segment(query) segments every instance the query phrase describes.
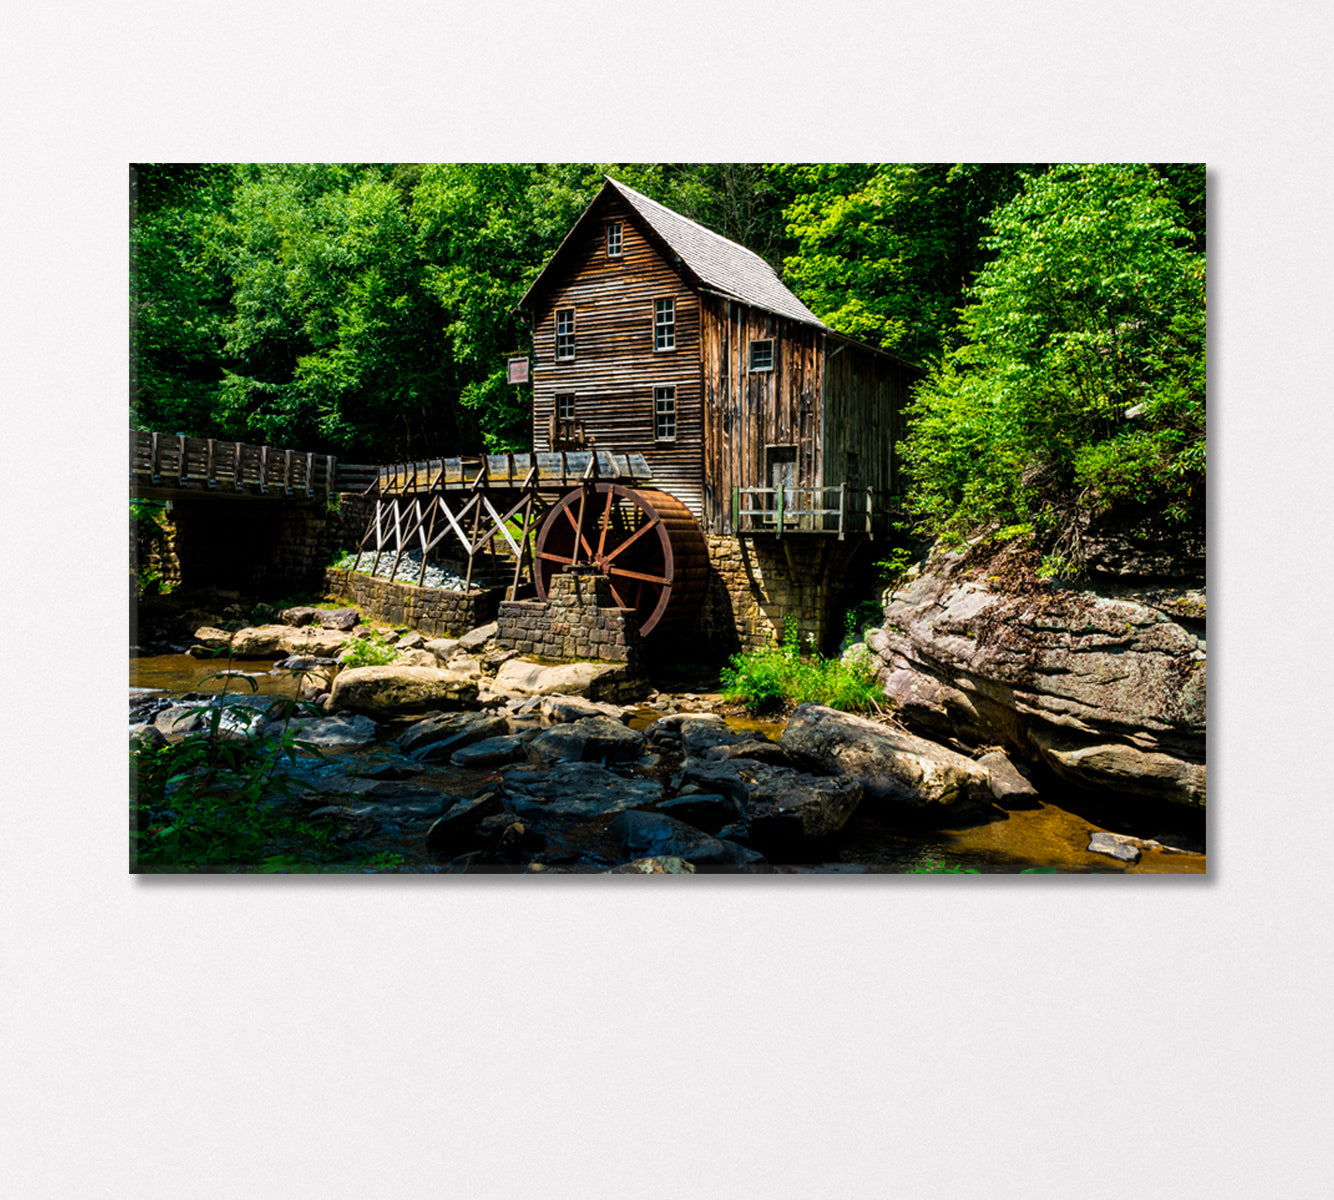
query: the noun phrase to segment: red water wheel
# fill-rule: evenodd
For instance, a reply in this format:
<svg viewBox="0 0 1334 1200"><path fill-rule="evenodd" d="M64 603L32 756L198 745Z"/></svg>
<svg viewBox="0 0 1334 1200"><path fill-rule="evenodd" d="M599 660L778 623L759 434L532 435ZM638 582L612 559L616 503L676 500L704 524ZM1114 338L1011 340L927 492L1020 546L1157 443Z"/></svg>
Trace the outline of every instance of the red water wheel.
<svg viewBox="0 0 1334 1200"><path fill-rule="evenodd" d="M565 494L547 515L537 535L535 584L541 599L547 600L551 578L574 565L592 565L608 578L615 603L638 613L642 635L679 626L696 612L707 587L707 547L693 515L674 497L656 490L637 489L601 481Z"/></svg>

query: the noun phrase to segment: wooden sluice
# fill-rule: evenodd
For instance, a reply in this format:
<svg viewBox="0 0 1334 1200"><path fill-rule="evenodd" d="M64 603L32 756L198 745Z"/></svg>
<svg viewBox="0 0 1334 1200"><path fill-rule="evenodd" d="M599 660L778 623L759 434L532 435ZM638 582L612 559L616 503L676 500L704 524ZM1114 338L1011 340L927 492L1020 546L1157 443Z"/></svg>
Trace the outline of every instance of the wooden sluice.
<svg viewBox="0 0 1334 1200"><path fill-rule="evenodd" d="M366 494L374 497L374 508L350 570L360 570L363 557L371 555L370 575L377 575L382 559L390 559L389 578L394 578L405 552L421 551L418 585L424 582L428 556L443 544L456 544L467 563L465 582L471 588L477 556L486 554L494 565L502 558L513 558L510 595L516 595L524 579L534 579L536 530L553 506L573 489L589 490L605 480L634 487L651 481L651 472L642 454L619 455L607 451L562 451L536 454L508 454L436 459L382 466Z"/></svg>

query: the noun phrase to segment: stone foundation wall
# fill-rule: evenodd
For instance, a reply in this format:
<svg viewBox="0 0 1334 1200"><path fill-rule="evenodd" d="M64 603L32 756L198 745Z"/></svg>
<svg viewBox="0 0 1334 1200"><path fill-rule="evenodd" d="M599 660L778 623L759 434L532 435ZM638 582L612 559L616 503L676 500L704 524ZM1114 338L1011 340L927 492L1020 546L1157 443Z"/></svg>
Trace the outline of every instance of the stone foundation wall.
<svg viewBox="0 0 1334 1200"><path fill-rule="evenodd" d="M707 535L711 582L700 612L682 643L698 645L702 641L715 655L754 649L780 641L792 621L805 643L828 652L842 636L842 609L857 589L871 557L867 543L856 541L839 542L832 536L790 536L780 539L769 535L725 536Z"/></svg>
<svg viewBox="0 0 1334 1200"><path fill-rule="evenodd" d="M409 626L431 637L454 637L495 619L503 592L497 589L460 591L418 587L414 585L342 570L326 570L323 579L325 593L332 597L341 597L351 601L373 618L395 626Z"/></svg>
<svg viewBox="0 0 1334 1200"><path fill-rule="evenodd" d="M130 555L130 592L132 599L137 599L141 593L150 594L155 591L168 592L181 583L181 566L176 551L176 527L170 516L164 514L159 522L146 518L140 521L131 518Z"/></svg>
<svg viewBox="0 0 1334 1200"><path fill-rule="evenodd" d="M637 672L642 662L642 644L635 612L615 606L606 577L565 572L553 577L548 601L506 601L499 604L497 644L524 654L553 659L601 660L622 663Z"/></svg>

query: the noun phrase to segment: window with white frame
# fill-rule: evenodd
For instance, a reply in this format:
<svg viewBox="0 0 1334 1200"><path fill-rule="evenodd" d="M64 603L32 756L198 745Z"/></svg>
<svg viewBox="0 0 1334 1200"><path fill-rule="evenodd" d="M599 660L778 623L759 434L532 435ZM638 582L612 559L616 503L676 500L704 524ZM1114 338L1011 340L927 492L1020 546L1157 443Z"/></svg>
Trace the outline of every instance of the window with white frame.
<svg viewBox="0 0 1334 1200"><path fill-rule="evenodd" d="M654 388L655 415L655 439L659 441L670 441L676 439L676 399L674 386L662 386Z"/></svg>
<svg viewBox="0 0 1334 1200"><path fill-rule="evenodd" d="M749 372L773 371L773 339L750 341L749 366Z"/></svg>
<svg viewBox="0 0 1334 1200"><path fill-rule="evenodd" d="M675 349L674 330L675 319L673 298L655 299L654 347L656 352Z"/></svg>
<svg viewBox="0 0 1334 1200"><path fill-rule="evenodd" d="M622 239L622 224L618 222L611 222L606 225L606 250L608 258L617 258L623 255Z"/></svg>
<svg viewBox="0 0 1334 1200"><path fill-rule="evenodd" d="M556 412L557 418L562 421L573 420L575 416L575 393L559 393L555 395Z"/></svg>
<svg viewBox="0 0 1334 1200"><path fill-rule="evenodd" d="M570 308L556 310L556 349L555 356L557 361L566 361L575 359L575 310Z"/></svg>

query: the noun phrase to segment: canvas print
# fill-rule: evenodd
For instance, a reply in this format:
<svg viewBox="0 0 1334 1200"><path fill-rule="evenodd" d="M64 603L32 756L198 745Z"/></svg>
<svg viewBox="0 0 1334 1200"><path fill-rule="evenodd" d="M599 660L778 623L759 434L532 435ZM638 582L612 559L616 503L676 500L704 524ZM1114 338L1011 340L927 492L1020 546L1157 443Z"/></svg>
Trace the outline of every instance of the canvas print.
<svg viewBox="0 0 1334 1200"><path fill-rule="evenodd" d="M1205 166L1191 163L142 164L131 164L130 649L130 869L137 872L489 874L1202 874L1205 870Z"/></svg>

